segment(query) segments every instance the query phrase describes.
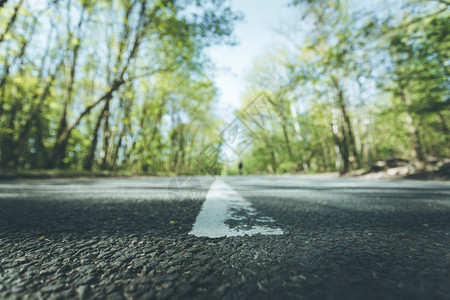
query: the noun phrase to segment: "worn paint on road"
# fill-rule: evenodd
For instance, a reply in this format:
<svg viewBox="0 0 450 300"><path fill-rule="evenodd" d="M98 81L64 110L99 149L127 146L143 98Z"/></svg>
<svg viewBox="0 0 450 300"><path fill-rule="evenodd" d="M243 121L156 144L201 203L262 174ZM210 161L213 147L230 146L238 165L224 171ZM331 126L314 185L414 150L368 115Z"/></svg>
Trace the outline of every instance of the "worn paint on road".
<svg viewBox="0 0 450 300"><path fill-rule="evenodd" d="M252 235L259 234L266 235L279 235L284 234L282 230L273 226L274 220L269 217L258 217L256 211L247 200L243 198L227 184L222 180L218 179L212 184L200 211L193 226L193 228L189 234L199 237L206 237L213 238ZM248 217L253 218L258 225L249 226L241 226L231 227L228 221L247 223L245 219Z"/></svg>

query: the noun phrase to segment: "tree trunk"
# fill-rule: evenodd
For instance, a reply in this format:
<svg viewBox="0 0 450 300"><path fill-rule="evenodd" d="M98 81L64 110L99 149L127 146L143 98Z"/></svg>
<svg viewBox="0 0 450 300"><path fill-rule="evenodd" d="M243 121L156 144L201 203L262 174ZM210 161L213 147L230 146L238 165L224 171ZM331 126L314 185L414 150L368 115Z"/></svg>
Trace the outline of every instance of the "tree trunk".
<svg viewBox="0 0 450 300"><path fill-rule="evenodd" d="M109 125L110 110L110 100L107 100L105 104L104 117L103 138L103 155L100 167L101 170L105 170L107 169L108 161L108 150L111 133Z"/></svg>
<svg viewBox="0 0 450 300"><path fill-rule="evenodd" d="M13 14L8 22L5 30L0 36L0 43L2 43L6 35L10 30L14 24L17 18L18 12L24 1L25 0L21 0L16 6L14 9L14 10Z"/></svg>
<svg viewBox="0 0 450 300"><path fill-rule="evenodd" d="M337 79L332 75L333 82L335 86L337 93L337 97L339 108L340 108L345 125L346 126L342 125L343 135L344 138L347 139L346 135L348 134L348 141L358 168L361 168L361 163L359 155L357 150L355 137L353 131L349 115L348 115L346 106L342 90Z"/></svg>
<svg viewBox="0 0 450 300"><path fill-rule="evenodd" d="M112 156L110 169L115 171L117 162L120 149L122 146L122 142L126 132L125 125L124 125L119 135L119 138L118 143L116 147Z"/></svg>
<svg viewBox="0 0 450 300"><path fill-rule="evenodd" d="M30 168L36 168L40 169L45 168L47 163L48 163L48 153L43 141L44 139L44 130L41 118L38 118L36 123L36 127L35 146L34 144L36 159L35 157L34 162L35 166Z"/></svg>
<svg viewBox="0 0 450 300"><path fill-rule="evenodd" d="M413 159L417 160L420 162L424 162L424 156L420 137L420 133L418 127L414 123L413 116L410 111L410 105L411 101L409 93L406 86L401 86L401 98L404 105L406 116L406 124L407 130L410 134L411 138L411 142L410 146L412 150L412 155Z"/></svg>
<svg viewBox="0 0 450 300"><path fill-rule="evenodd" d="M340 175L342 175L348 173L349 169L349 150L347 138L345 131L345 129L344 120L340 120L340 127L342 134L342 138L338 137L338 132L335 132L334 127L332 122L330 125L332 134L336 145L339 151L339 154L342 160L342 164L339 171ZM341 115L342 119L344 118ZM337 149L336 152L338 152Z"/></svg>
<svg viewBox="0 0 450 300"><path fill-rule="evenodd" d="M410 134L411 138L410 146L411 150L411 155L413 159L422 162L424 159L423 151L420 138L420 132L415 124L411 110L412 101L410 91L410 81L409 77L404 77L400 70L398 68L399 61L400 61L397 50L391 45L390 51L396 65L396 75L400 78L406 78L404 79L400 79L398 83L399 92L406 116L406 131ZM411 65L412 49L407 49L406 51L408 55L406 59L407 65L408 67ZM408 68L407 72L412 72Z"/></svg>
<svg viewBox="0 0 450 300"><path fill-rule="evenodd" d="M448 146L450 144L450 140L449 129L446 122L445 118L440 111L439 113L438 111L439 123L441 124L442 130L444 134L445 138L445 140Z"/></svg>
<svg viewBox="0 0 450 300"><path fill-rule="evenodd" d="M98 117L93 133L93 139L89 148L89 152L88 153L85 157L83 163L83 169L87 171L91 171L92 169L95 153L97 147L98 141L98 132L100 128L101 124L103 118L108 105L106 102Z"/></svg>
<svg viewBox="0 0 450 300"><path fill-rule="evenodd" d="M97 100L91 104L87 106L84 110L75 121L71 124L67 126L58 138L56 143L62 143L67 142L70 137L72 131L77 127L84 117L90 113L92 109L96 107L97 105L106 100L111 98L113 93L125 82L122 80L120 81L115 81L109 91L107 92Z"/></svg>
<svg viewBox="0 0 450 300"><path fill-rule="evenodd" d="M6 127L10 130L2 136L1 149L1 165L2 169L9 168L14 161L14 149L15 151L14 145L15 143L14 138L15 126L14 122L16 118L17 111L21 110L21 101L14 101L9 114L9 121ZM11 98L16 100L17 87L13 87Z"/></svg>
<svg viewBox="0 0 450 300"><path fill-rule="evenodd" d="M11 64L8 64L8 56L5 54L3 75L0 81L0 119L3 113L3 106L5 101L6 93L6 84L8 80L9 75L11 66L14 66L15 70L16 68L19 75L21 72L23 62L23 58L25 55L27 47L31 38L34 33L36 24L38 19L35 19L31 26L30 34L27 39L23 39L22 44L20 48L19 55L15 56ZM15 61L20 61L16 66ZM7 53L9 52L9 48L6 52Z"/></svg>
<svg viewBox="0 0 450 300"><path fill-rule="evenodd" d="M161 104L158 111L154 124L150 139L151 143L154 141L158 132L158 127L161 121L161 120L163 113L163 108L164 108L163 104ZM152 153L151 159L154 165L156 162L156 160L157 156L154 150ZM164 101L164 96L163 99L162 101Z"/></svg>
<svg viewBox="0 0 450 300"><path fill-rule="evenodd" d="M291 148L290 141L287 130L285 122L285 120L282 120L282 128L285 141L286 145L286 147L289 157L291 161L295 161L294 160Z"/></svg>
<svg viewBox="0 0 450 300"><path fill-rule="evenodd" d="M67 115L68 107L72 101L73 89L75 74L77 60L80 47L78 43L73 49L71 65L67 76L62 110L57 133L57 137L59 137L67 126ZM56 167L61 169L65 167L64 160L66 154L66 150L68 143L68 139L60 143L55 143L53 150L53 155ZM80 19L79 28L82 22Z"/></svg>
<svg viewBox="0 0 450 300"><path fill-rule="evenodd" d="M19 134L19 136L15 144L16 151L14 161L17 163L18 158L23 149L23 148L27 141L27 137L30 131L31 127L41 110L44 102L50 94L50 90L53 84L59 69L62 66L63 60L62 58L56 67L53 73L49 77L45 86L42 93L40 94L37 102L31 109L23 127ZM36 98L39 95L35 95Z"/></svg>
<svg viewBox="0 0 450 300"><path fill-rule="evenodd" d="M139 121L139 130L142 131L146 117L148 106L145 102L142 108L142 114ZM137 145L137 142L139 135L133 140L130 150L127 153L126 158L125 156L125 161L127 161L130 159L132 152L133 154L135 150Z"/></svg>
<svg viewBox="0 0 450 300"><path fill-rule="evenodd" d="M90 111L94 108L100 103L106 100L108 101L112 98L112 94L120 87L125 83L124 77L133 59L137 54L140 45L142 32L137 32L133 42L133 46L125 62L119 72L115 73L117 74L116 79L112 83L110 88L108 92L107 92L95 102L85 108L85 109L73 123L69 125L63 130L61 134L57 139L56 143L61 144L67 143L74 128L77 127L83 118L90 113ZM140 13L140 17L144 18L146 3L144 2L141 9ZM119 70L119 66L117 66L121 63L118 59L116 69ZM152 13L156 14L159 8ZM127 19L123 21L127 23Z"/></svg>
<svg viewBox="0 0 450 300"><path fill-rule="evenodd" d="M266 149L268 149L271 160L271 165L273 173L276 173L277 171L277 164L275 152L274 152L270 143L265 135L263 133L263 140L266 146Z"/></svg>

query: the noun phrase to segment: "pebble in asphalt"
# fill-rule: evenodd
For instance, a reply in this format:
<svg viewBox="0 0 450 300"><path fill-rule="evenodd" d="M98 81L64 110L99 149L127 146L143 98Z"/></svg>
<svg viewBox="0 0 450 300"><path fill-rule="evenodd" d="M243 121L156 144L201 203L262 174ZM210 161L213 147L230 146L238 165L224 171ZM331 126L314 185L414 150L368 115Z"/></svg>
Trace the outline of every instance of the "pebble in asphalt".
<svg viewBox="0 0 450 300"><path fill-rule="evenodd" d="M282 298L304 299L449 299L450 291L449 268L450 186L448 182L396 181L375 181L337 178L321 179L296 176L256 177L224 177L224 181L249 202L257 213L243 221L249 229L261 218L269 216L284 234L210 238L188 235L202 206L202 198L182 206L167 193L169 178L91 179L70 179L0 181L0 299L154 299L217 298L230 299L245 298L268 299ZM200 178L206 189L213 182L208 178Z"/></svg>

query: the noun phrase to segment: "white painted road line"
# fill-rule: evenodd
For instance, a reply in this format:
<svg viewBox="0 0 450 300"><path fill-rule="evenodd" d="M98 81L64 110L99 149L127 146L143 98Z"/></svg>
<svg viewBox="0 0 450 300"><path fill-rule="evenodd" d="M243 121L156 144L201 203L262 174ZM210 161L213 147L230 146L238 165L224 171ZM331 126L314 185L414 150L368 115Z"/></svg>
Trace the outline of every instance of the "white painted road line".
<svg viewBox="0 0 450 300"><path fill-rule="evenodd" d="M258 234L269 235L279 235L284 234L282 230L273 226L268 226L264 224L274 223L273 219L269 217L256 218L256 211L249 202L244 199L226 183L218 178L211 186L207 194L204 202L191 231L189 234L199 237L206 237L213 238L252 235ZM225 222L230 221L247 221L241 215L251 216L256 223L266 223L261 225L255 225L248 228L236 227L232 228ZM239 216L236 215L238 211Z"/></svg>

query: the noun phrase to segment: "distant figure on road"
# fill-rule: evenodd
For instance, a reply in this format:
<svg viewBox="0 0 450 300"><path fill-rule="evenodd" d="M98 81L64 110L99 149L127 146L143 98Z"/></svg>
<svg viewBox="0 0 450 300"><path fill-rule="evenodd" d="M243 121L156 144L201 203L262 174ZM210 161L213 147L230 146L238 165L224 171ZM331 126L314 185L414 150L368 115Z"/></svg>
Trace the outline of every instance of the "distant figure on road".
<svg viewBox="0 0 450 300"><path fill-rule="evenodd" d="M243 164L241 160L239 163L239 175L242 175L242 172Z"/></svg>

